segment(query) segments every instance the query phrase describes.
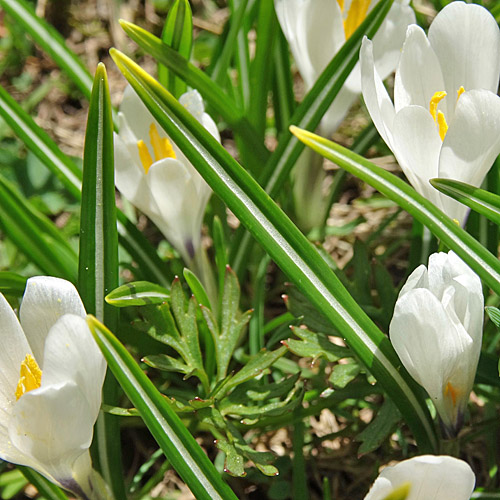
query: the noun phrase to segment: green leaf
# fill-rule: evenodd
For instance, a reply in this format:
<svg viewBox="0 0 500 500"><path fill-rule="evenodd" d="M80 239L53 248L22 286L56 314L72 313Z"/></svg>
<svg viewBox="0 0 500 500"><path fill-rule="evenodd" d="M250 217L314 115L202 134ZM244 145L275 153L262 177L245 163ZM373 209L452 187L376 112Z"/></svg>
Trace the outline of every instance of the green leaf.
<svg viewBox="0 0 500 500"><path fill-rule="evenodd" d="M81 200L81 183L82 173L80 169L71 159L61 152L57 145L42 128L37 125L34 121L22 108L4 89L0 86L0 115L14 131L29 149L61 182L76 200ZM118 211L119 229L120 242L137 263L138 267L142 273L151 279L159 280L165 285L169 284L172 278L155 250L142 234L122 212Z"/></svg>
<svg viewBox="0 0 500 500"><path fill-rule="evenodd" d="M500 328L500 309L497 308L492 306L486 306L485 309L488 315L491 320L495 325L498 328Z"/></svg>
<svg viewBox="0 0 500 500"><path fill-rule="evenodd" d="M182 373L189 377L193 370L187 365L181 361L168 355L162 354L157 355L150 355L143 358L142 361L151 367L157 369L165 371Z"/></svg>
<svg viewBox="0 0 500 500"><path fill-rule="evenodd" d="M190 86L197 89L205 100L228 124L245 143L247 148L253 152L256 162L265 163L269 157L269 152L265 147L254 128L244 114L244 110L242 109L211 80L209 76L193 65L174 50L149 32L131 23L121 20L120 24L129 37L133 40L143 49L185 81Z"/></svg>
<svg viewBox="0 0 500 500"><path fill-rule="evenodd" d="M5 234L10 238L20 251L24 253L44 274L60 277L76 283L77 274L77 256L71 246L62 237L53 222L35 208L18 192L16 187L0 176L0 226Z"/></svg>
<svg viewBox="0 0 500 500"><path fill-rule="evenodd" d="M292 352L298 356L303 357L311 357L315 360L322 357L330 362L334 362L346 357L352 357L352 353L350 349L332 343L325 334L311 331L303 328L291 327L292 332L302 340L298 340L290 338L282 343Z"/></svg>
<svg viewBox="0 0 500 500"><path fill-rule="evenodd" d="M498 195L462 182L446 179L440 179L431 179L430 182L436 189L464 204L479 213L483 215L496 224L500 226L500 197Z"/></svg>
<svg viewBox="0 0 500 500"><path fill-rule="evenodd" d="M176 0L169 11L166 20L162 34L162 41L183 56L186 60L190 60L193 38L193 25L191 8L188 0ZM175 76L173 72L163 65L159 63L158 68L158 79L166 88L170 90L175 97L179 97L188 90L185 82Z"/></svg>
<svg viewBox="0 0 500 500"><path fill-rule="evenodd" d="M224 483L219 474L204 452L176 414L167 401L143 372L124 347L108 329L94 318L89 316L88 321L92 332L107 361L110 368L133 405L138 410L146 425L174 468L198 500L236 500L237 498L226 483Z"/></svg>
<svg viewBox="0 0 500 500"><path fill-rule="evenodd" d="M184 268L183 275L186 281L194 295L198 303L199 304L211 310L211 304L205 289L200 281L197 277L192 271L187 268Z"/></svg>
<svg viewBox="0 0 500 500"><path fill-rule="evenodd" d="M337 364L333 369L328 379L331 384L337 388L342 389L346 387L349 383L353 381L360 372L361 368L357 362L352 361L345 364Z"/></svg>
<svg viewBox="0 0 500 500"><path fill-rule="evenodd" d="M105 298L106 302L116 307L140 306L142 305L161 304L170 298L170 291L159 285L145 281L137 281L124 284L110 292Z"/></svg>
<svg viewBox="0 0 500 500"><path fill-rule="evenodd" d="M202 126L166 91L152 78L137 65L116 50L111 50L112 57L155 118L217 194L230 208L292 281L296 283L311 302L327 317L331 324L341 331L351 349L383 386L397 404L418 441L422 450L435 450L437 445L435 431L427 408L418 387L401 365L389 341L360 308L312 245L256 182Z"/></svg>
<svg viewBox="0 0 500 500"><path fill-rule="evenodd" d="M36 16L32 6L24 0L0 0L0 5L34 40L63 70L71 79L84 95L87 99L91 96L92 78L89 72L80 60L73 52L68 49L64 39L55 28L42 19Z"/></svg>
<svg viewBox="0 0 500 500"><path fill-rule="evenodd" d="M24 292L26 284L27 278L12 272L4 271L0 271L0 292L5 295L10 295L21 296Z"/></svg>
<svg viewBox="0 0 500 500"><path fill-rule="evenodd" d="M320 123L321 119L339 92L358 60L362 38L366 35L371 40L383 21L392 4L393 0L382 0L377 3L357 29L336 54L299 105L289 122L307 130L315 130ZM296 162L304 148L303 144L286 129L282 135L276 148L262 170L262 174L258 178L260 184L272 199L276 199ZM238 241L233 247L230 261L237 275L241 276L242 269L246 269L248 258L252 244L251 238L247 235L242 242Z"/></svg>
<svg viewBox="0 0 500 500"><path fill-rule="evenodd" d="M387 397L376 416L364 430L356 436L356 440L362 443L358 450L358 456L360 456L374 451L380 447L385 439L394 431L394 429L401 419L401 415L394 403Z"/></svg>
<svg viewBox="0 0 500 500"><path fill-rule="evenodd" d="M242 314L239 312L240 292L239 284L235 273L227 266L224 284L224 289L222 298L220 327L215 316L207 307L202 307L203 314L214 341L217 363L217 381L223 380L227 376L227 371L235 349L249 320L251 315L251 311Z"/></svg>
<svg viewBox="0 0 500 500"><path fill-rule="evenodd" d="M452 250L478 274L482 280L498 294L500 294L500 264L497 258L441 211L437 207L415 191L412 187L398 177L341 146L307 131L292 127L293 133L308 146L378 190L412 215L423 224L448 247Z"/></svg>
<svg viewBox="0 0 500 500"><path fill-rule="evenodd" d="M112 110L105 67L101 62L97 68L90 102L84 146L82 196L80 230L78 288L87 311L96 315L98 319L116 329L118 319L118 310L105 303L104 297L118 286L118 240L115 199L113 128ZM117 500L126 498L121 459L120 432L119 422L107 413L101 413L96 424L96 438L92 447L98 458L98 467ZM117 384L114 379L106 377L103 390L103 403L110 405L118 404Z"/></svg>
<svg viewBox="0 0 500 500"><path fill-rule="evenodd" d="M68 500L68 498L64 492L56 485L49 481L31 468L23 466L17 466L24 476L30 483L34 485L38 492L42 495L45 500ZM7 497L2 496L3 499Z"/></svg>

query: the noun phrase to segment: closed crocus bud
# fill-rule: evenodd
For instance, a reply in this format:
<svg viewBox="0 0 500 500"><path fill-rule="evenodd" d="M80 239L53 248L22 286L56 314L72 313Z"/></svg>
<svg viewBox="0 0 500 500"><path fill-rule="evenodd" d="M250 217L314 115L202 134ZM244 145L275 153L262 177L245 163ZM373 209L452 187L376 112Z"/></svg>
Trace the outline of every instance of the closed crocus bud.
<svg viewBox="0 0 500 500"><path fill-rule="evenodd" d="M389 329L390 339L401 361L412 377L426 390L434 404L441 420L445 437L454 437L463 425L464 415L474 380L481 348L483 321L483 296L480 278L452 251L448 253L435 253L430 256L428 267L421 265L410 275L399 295Z"/></svg>
<svg viewBox="0 0 500 500"><path fill-rule="evenodd" d="M469 500L475 485L475 476L469 465L464 461L448 456L441 456L423 455L403 461L395 465L384 468L372 486L364 500L385 500L389 498L404 498L408 500ZM396 495L397 491L401 495Z"/></svg>
<svg viewBox="0 0 500 500"><path fill-rule="evenodd" d="M115 180L118 190L133 204L151 219L167 239L178 250L187 265L191 264L200 246L201 239L200 235L203 216L212 190L184 155L168 137L131 87L128 86L125 91L118 115L119 125L119 133L115 135ZM220 142L220 137L215 123L208 114L204 112L204 104L199 93L194 90L182 95L179 100L194 117Z"/></svg>
<svg viewBox="0 0 500 500"><path fill-rule="evenodd" d="M364 19L377 0L275 0L276 11L282 30L289 44L296 63L308 90L312 87L319 76L331 60ZM396 0L374 38L376 63L377 69L384 78L395 70L399 57L407 26L415 21L415 15L409 4L409 0ZM334 132L361 91L361 81L359 65L356 65L329 110L325 113L321 126L321 132L328 137Z"/></svg>
<svg viewBox="0 0 500 500"><path fill-rule="evenodd" d="M36 277L28 280L20 312L20 322L5 297L0 294L0 321L2 325L0 357L0 459L13 463L31 467L51 481L74 493L80 498L93 500L102 498L102 480L92 469L89 451L93 433L93 427L99 413L106 363L86 323L84 307L74 286L65 280L49 277Z"/></svg>
<svg viewBox="0 0 500 500"><path fill-rule="evenodd" d="M500 71L500 30L494 17L482 6L453 1L440 11L429 28L428 37L418 25L409 25L396 74L393 104L382 82L383 77L376 69L376 46L365 38L360 54L363 95L367 108L379 133L393 153L409 181L416 190L461 224L466 223L467 207L433 188L428 180L436 177L454 179L479 187L500 150L500 98L497 94Z"/></svg>

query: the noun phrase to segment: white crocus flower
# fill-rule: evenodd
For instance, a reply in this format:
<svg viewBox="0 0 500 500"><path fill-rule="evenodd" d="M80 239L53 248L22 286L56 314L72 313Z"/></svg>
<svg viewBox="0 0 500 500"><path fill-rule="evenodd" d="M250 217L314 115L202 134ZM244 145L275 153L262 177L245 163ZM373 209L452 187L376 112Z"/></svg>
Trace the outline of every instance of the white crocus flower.
<svg viewBox="0 0 500 500"><path fill-rule="evenodd" d="M395 491L401 491L408 489L406 500L469 500L474 489L475 483L475 475L467 463L459 459L448 456L441 456L423 455L403 461L395 465L384 468L375 481L364 500L384 500Z"/></svg>
<svg viewBox="0 0 500 500"><path fill-rule="evenodd" d="M427 36L421 28L415 25L409 26L396 75L393 106L376 67L372 43L365 38L360 52L363 94L367 108L378 131L395 156L409 181L418 192L430 200L451 217L463 224L467 213L466 207L436 190L429 183L429 179L437 177L454 179L479 186L500 150L500 99L497 95L500 71L500 30L493 16L482 6L455 2L447 5L434 19Z"/></svg>
<svg viewBox="0 0 500 500"><path fill-rule="evenodd" d="M482 342L483 312L484 302L480 278L452 251L448 253L435 253L430 256L428 269L422 264L410 276L400 292L389 329L390 340L403 364L413 378L426 390L434 404L442 422L445 436L454 437L462 425L469 395L473 385Z"/></svg>
<svg viewBox="0 0 500 500"><path fill-rule="evenodd" d="M200 246L200 234L202 221L206 206L211 194L211 189L176 145L169 140L161 127L129 85L125 91L118 115L119 125L119 134L115 134L115 180L118 190L133 204L151 219L169 241L179 252L187 264L191 264ZM181 96L179 100L198 121L220 142L220 137L215 123L209 115L204 112L204 104L199 93L195 89Z"/></svg>
<svg viewBox="0 0 500 500"><path fill-rule="evenodd" d="M282 30L287 39L299 71L304 79L306 89L310 90L319 76L331 60L364 19L377 0L275 0L275 7ZM409 0L396 0L374 38L377 71L385 78L394 70L398 61L407 26L415 21L414 11L409 7ZM329 136L334 132L361 91L361 80L359 64L357 64L324 117L321 126L322 134Z"/></svg>
<svg viewBox="0 0 500 500"><path fill-rule="evenodd" d="M95 489L96 475L92 469L89 451L93 433L93 426L97 418L101 402L101 393L106 367L105 361L86 323L84 307L74 286L65 280L49 277L36 277L28 280L20 311L20 321L5 298L0 293L0 315L2 346L0 350L0 458L12 463L31 467L53 482L85 499L98 498Z"/></svg>

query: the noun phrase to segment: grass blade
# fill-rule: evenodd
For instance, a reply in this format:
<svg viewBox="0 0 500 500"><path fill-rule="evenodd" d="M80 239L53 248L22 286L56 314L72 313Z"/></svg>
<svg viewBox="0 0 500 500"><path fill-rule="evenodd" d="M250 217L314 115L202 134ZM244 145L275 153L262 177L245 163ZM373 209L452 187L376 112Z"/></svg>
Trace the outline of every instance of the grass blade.
<svg viewBox="0 0 500 500"><path fill-rule="evenodd" d="M162 36L162 41L183 56L186 60L190 60L193 38L193 25L191 8L188 0L177 0L168 12ZM158 64L158 80L177 97L186 92L187 87L184 81L176 77L174 73L162 64Z"/></svg>
<svg viewBox="0 0 500 500"><path fill-rule="evenodd" d="M430 179L431 184L437 189L443 193L466 205L477 212L483 215L496 224L500 226L500 196L487 191L462 182L446 179L437 179Z"/></svg>
<svg viewBox="0 0 500 500"><path fill-rule="evenodd" d="M380 382L397 405L412 429L422 449L433 450L437 445L435 433L428 411L414 383L401 365L389 341L356 303L312 245L257 183L193 117L164 88L132 61L115 49L110 52L120 69L156 119L205 179L215 192L228 206L287 275L344 336L352 349Z"/></svg>
<svg viewBox="0 0 500 500"><path fill-rule="evenodd" d="M358 155L339 145L307 131L292 127L293 133L305 144L354 175L371 185L412 215L424 225L447 246L463 259L481 278L489 286L500 295L500 264L497 258L486 249L476 240L436 207L413 189L409 184Z"/></svg>
<svg viewBox="0 0 500 500"><path fill-rule="evenodd" d="M201 448L169 405L166 399L156 388L144 373L125 348L108 329L94 318L88 317L89 325L111 369L131 402L138 411L155 439L174 468L191 490L197 500L233 500L237 498L222 478Z"/></svg>
<svg viewBox="0 0 500 500"><path fill-rule="evenodd" d="M113 130L112 111L105 68L101 62L97 68L91 97L85 138L83 170L78 288L87 311L116 329L118 317L118 309L106 304L104 297L118 286L118 239L115 200ZM98 418L93 449L97 457L100 471L111 489L116 500L126 498L121 459L120 432L119 421L111 415L101 412ZM117 381L107 375L103 389L103 403L109 405L117 405Z"/></svg>
<svg viewBox="0 0 500 500"><path fill-rule="evenodd" d="M45 21L37 16L30 4L24 0L0 0L0 5L35 41L63 70L71 79L87 99L91 96L92 78L89 72L78 57L74 53L68 49L64 40L57 30Z"/></svg>

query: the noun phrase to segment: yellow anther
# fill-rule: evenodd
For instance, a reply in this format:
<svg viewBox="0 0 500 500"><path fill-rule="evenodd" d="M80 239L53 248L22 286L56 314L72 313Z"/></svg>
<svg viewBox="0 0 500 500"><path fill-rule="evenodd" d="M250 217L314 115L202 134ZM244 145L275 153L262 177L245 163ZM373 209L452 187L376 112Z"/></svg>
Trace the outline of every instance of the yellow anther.
<svg viewBox="0 0 500 500"><path fill-rule="evenodd" d="M457 392L450 382L448 382L444 390L444 396L446 397L450 396L454 407L456 404L457 396Z"/></svg>
<svg viewBox="0 0 500 500"><path fill-rule="evenodd" d="M150 138L154 153L155 161L158 161L165 158L176 158L175 152L170 141L166 138L161 138L158 132L156 125L153 123L151 123L149 131Z"/></svg>
<svg viewBox="0 0 500 500"><path fill-rule="evenodd" d="M439 102L448 94L444 91L437 91L439 92L435 92L430 101L429 109L432 116L435 122L438 123L437 110L437 109Z"/></svg>
<svg viewBox="0 0 500 500"><path fill-rule="evenodd" d="M448 126L444 115L445 114L440 111L438 111L437 117L437 121L439 133L441 140L443 141L447 132L448 128Z"/></svg>
<svg viewBox="0 0 500 500"><path fill-rule="evenodd" d="M143 140L138 140L137 145L141 162L146 173L147 174L149 169L153 162L153 160L150 154L146 145Z"/></svg>
<svg viewBox="0 0 500 500"><path fill-rule="evenodd" d="M337 2L339 6L342 13L344 12L344 0L337 0Z"/></svg>
<svg viewBox="0 0 500 500"><path fill-rule="evenodd" d="M462 85L457 91L457 102L460 97L465 91L464 87Z"/></svg>
<svg viewBox="0 0 500 500"><path fill-rule="evenodd" d="M350 37L363 21L366 17L371 0L352 0L347 16L347 17L344 21L344 26L345 38L346 40ZM343 10L342 5L341 8Z"/></svg>
<svg viewBox="0 0 500 500"><path fill-rule="evenodd" d="M16 400L20 400L18 399L27 392L40 387L41 383L42 373L33 355L27 354L24 361L21 363L20 372L20 378L15 392Z"/></svg>

